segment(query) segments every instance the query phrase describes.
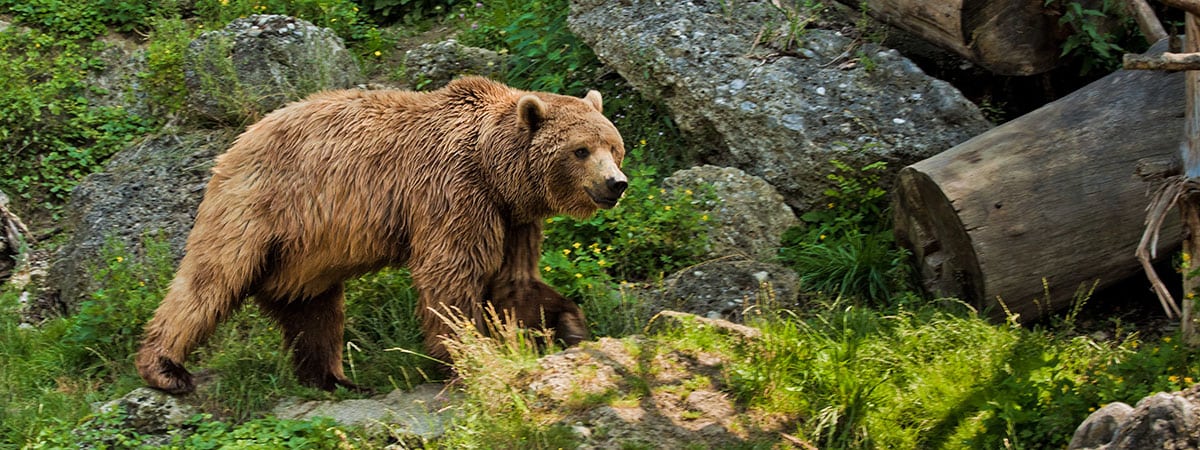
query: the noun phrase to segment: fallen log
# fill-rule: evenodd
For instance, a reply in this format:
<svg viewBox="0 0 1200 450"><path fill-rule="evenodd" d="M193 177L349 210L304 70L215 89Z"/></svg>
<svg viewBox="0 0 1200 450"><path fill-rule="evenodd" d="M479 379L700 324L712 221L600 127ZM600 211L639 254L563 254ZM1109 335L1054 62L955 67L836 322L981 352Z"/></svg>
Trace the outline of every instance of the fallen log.
<svg viewBox="0 0 1200 450"><path fill-rule="evenodd" d="M868 14L877 20L897 27L953 52L999 75L1014 76L1032 75L1050 70L1058 63L1061 50L1055 32L1055 19L1044 13L1043 0L951 0L939 1L917 0L838 0L852 7L865 7Z"/></svg>
<svg viewBox="0 0 1200 450"><path fill-rule="evenodd" d="M925 288L936 295L960 297L997 318L1005 315L998 299L1022 319L1033 319L1070 304L1077 288L1098 281L1101 288L1142 271L1134 253L1142 233L1149 196L1156 185L1133 175L1140 163L1178 154L1183 134L1184 74L1142 71L1118 71L1065 97L899 172L893 196L897 241L912 253ZM1162 228L1159 255L1179 245L1180 222L1174 217ZM1043 279L1049 289L1049 298L1044 294Z"/></svg>

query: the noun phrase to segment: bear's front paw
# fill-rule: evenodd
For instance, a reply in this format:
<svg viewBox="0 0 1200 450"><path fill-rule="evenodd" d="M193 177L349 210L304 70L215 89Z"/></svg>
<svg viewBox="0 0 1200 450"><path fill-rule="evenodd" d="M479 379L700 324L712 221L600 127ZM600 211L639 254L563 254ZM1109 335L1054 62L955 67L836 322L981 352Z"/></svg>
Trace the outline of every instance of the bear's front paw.
<svg viewBox="0 0 1200 450"><path fill-rule="evenodd" d="M158 357L153 363L147 366L139 366L139 372L149 386L167 393L177 395L192 393L196 388L191 374L181 364L164 357Z"/></svg>

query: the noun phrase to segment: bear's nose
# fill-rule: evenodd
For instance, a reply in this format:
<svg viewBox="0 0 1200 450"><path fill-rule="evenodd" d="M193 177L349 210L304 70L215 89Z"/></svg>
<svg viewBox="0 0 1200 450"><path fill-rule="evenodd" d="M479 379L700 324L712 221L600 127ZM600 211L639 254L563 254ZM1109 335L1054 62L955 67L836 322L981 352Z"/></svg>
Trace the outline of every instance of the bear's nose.
<svg viewBox="0 0 1200 450"><path fill-rule="evenodd" d="M607 178L606 181L606 185L609 190L616 196L622 195L623 191L628 187L628 183L624 179L611 178Z"/></svg>

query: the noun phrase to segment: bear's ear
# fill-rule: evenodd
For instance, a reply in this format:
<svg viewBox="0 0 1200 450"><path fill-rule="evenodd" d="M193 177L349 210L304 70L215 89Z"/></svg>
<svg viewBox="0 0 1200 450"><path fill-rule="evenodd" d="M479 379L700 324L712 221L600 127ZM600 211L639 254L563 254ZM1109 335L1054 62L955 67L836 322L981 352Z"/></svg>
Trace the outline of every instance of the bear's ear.
<svg viewBox="0 0 1200 450"><path fill-rule="evenodd" d="M594 90L590 90L583 99L588 102L593 106L595 110L602 113L602 100L600 92Z"/></svg>
<svg viewBox="0 0 1200 450"><path fill-rule="evenodd" d="M536 131L540 126L546 117L546 106L540 98L533 94L528 94L521 97L517 103L517 113L520 124L526 127L531 131Z"/></svg>

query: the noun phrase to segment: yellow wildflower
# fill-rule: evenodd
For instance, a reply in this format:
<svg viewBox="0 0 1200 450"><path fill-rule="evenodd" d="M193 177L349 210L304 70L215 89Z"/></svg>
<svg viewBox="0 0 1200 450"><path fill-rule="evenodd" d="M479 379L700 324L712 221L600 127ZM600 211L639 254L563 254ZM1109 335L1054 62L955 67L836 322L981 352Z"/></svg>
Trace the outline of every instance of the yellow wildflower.
<svg viewBox="0 0 1200 450"><path fill-rule="evenodd" d="M594 247L596 248L593 248L593 253L598 254L599 254L603 251L598 247Z"/></svg>
<svg viewBox="0 0 1200 450"><path fill-rule="evenodd" d="M1165 343L1169 343L1171 342L1171 338L1170 336L1166 336L1161 340Z"/></svg>
<svg viewBox="0 0 1200 450"><path fill-rule="evenodd" d="M115 259L115 261L119 263L122 262L123 262L124 258L120 256L117 256Z"/></svg>
<svg viewBox="0 0 1200 450"><path fill-rule="evenodd" d="M607 264L606 260L602 259L597 262L597 265L602 267L606 265Z"/></svg>
<svg viewBox="0 0 1200 450"><path fill-rule="evenodd" d="M693 195L693 191L689 189L688 189L684 191L686 195Z"/></svg>
<svg viewBox="0 0 1200 450"><path fill-rule="evenodd" d="M374 56L379 57L382 55L381 51L378 51L378 50L374 52Z"/></svg>
<svg viewBox="0 0 1200 450"><path fill-rule="evenodd" d="M705 214L701 216L701 220L704 221L708 221L709 219L708 215L706 214Z"/></svg>
<svg viewBox="0 0 1200 450"><path fill-rule="evenodd" d="M582 274L580 273L575 273L575 277L578 278L582 278Z"/></svg>
<svg viewBox="0 0 1200 450"><path fill-rule="evenodd" d="M664 210L669 211L673 208L672 207L671 205L666 205L664 208Z"/></svg>
<svg viewBox="0 0 1200 450"><path fill-rule="evenodd" d="M835 207L835 203L830 202L830 203L827 204L827 208L829 209L833 209Z"/></svg>
<svg viewBox="0 0 1200 450"><path fill-rule="evenodd" d="M569 255L570 255L571 251L570 249L563 249L562 251L564 255L564 256Z"/></svg>
<svg viewBox="0 0 1200 450"><path fill-rule="evenodd" d="M614 248L610 245L605 248L605 251L610 251Z"/></svg>
<svg viewBox="0 0 1200 450"><path fill-rule="evenodd" d="M825 240L827 236L825 234L821 234L819 237L819 240Z"/></svg>
<svg viewBox="0 0 1200 450"><path fill-rule="evenodd" d="M551 266L545 266L544 269L544 271L549 272L553 271L552 270Z"/></svg>
<svg viewBox="0 0 1200 450"><path fill-rule="evenodd" d="M647 141L645 139L641 139L639 142L639 143L641 146L645 146L647 143Z"/></svg>
<svg viewBox="0 0 1200 450"><path fill-rule="evenodd" d="M577 249L581 248L582 244L578 242L574 242L576 243L573 243L573 247Z"/></svg>
<svg viewBox="0 0 1200 450"><path fill-rule="evenodd" d="M1191 377L1184 377L1183 380L1185 384L1194 384L1194 379Z"/></svg>
<svg viewBox="0 0 1200 450"><path fill-rule="evenodd" d="M1168 381L1172 383L1175 383L1179 381L1179 377L1176 375L1172 375L1168 377Z"/></svg>

